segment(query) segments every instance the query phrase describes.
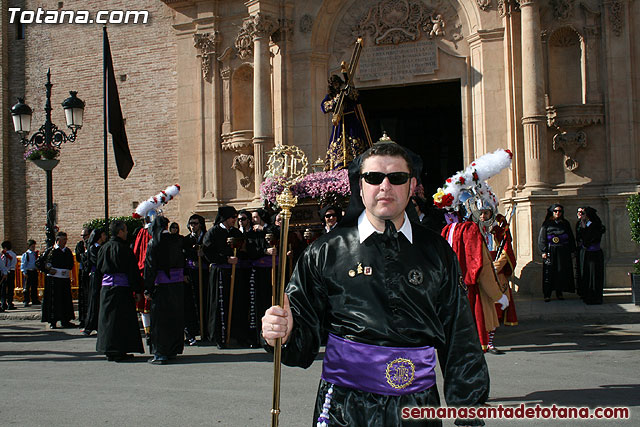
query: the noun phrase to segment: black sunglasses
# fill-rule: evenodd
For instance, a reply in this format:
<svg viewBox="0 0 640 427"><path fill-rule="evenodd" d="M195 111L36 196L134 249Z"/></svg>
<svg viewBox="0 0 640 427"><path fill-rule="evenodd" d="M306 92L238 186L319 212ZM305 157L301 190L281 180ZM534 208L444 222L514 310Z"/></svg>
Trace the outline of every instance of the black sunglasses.
<svg viewBox="0 0 640 427"><path fill-rule="evenodd" d="M329 218L337 217L337 214L328 213L327 215L326 213L324 217L328 219Z"/></svg>
<svg viewBox="0 0 640 427"><path fill-rule="evenodd" d="M553 212L563 213L562 212L564 211L562 210L553 210Z"/></svg>
<svg viewBox="0 0 640 427"><path fill-rule="evenodd" d="M380 185L383 181L386 176L392 185L400 185L405 184L409 179L411 175L407 172L394 172L387 174L380 172L366 172L361 174L361 176L368 184L375 185Z"/></svg>
<svg viewBox="0 0 640 427"><path fill-rule="evenodd" d="M241 221L245 221L249 219L246 217L239 217L238 219Z"/></svg>

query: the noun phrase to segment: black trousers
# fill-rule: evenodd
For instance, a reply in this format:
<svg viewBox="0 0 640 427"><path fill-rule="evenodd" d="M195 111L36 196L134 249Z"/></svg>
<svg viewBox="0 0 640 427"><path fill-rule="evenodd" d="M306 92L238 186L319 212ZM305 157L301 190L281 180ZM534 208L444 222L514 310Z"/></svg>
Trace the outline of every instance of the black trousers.
<svg viewBox="0 0 640 427"><path fill-rule="evenodd" d="M25 275L23 277L23 293L24 303L35 303L39 301L38 292L38 274L37 270L27 270Z"/></svg>
<svg viewBox="0 0 640 427"><path fill-rule="evenodd" d="M15 270L10 270L4 282L2 283L0 291L0 298L3 308L7 308L13 305L13 301L15 286Z"/></svg>

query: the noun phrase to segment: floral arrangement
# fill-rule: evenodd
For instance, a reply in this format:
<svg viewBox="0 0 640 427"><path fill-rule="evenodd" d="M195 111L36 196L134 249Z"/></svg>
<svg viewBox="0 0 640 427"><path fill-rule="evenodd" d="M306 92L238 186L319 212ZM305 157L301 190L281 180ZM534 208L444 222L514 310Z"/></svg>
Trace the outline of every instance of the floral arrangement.
<svg viewBox="0 0 640 427"><path fill-rule="evenodd" d="M346 169L312 173L307 175L298 183L291 187L292 195L298 197L298 199L307 198L318 199L321 205L326 204L323 202L333 201L350 196L350 188L348 174ZM267 177L261 185L260 189L261 199L266 203L277 205L276 196L282 193L284 189L281 178Z"/></svg>
<svg viewBox="0 0 640 427"><path fill-rule="evenodd" d="M57 158L60 154L60 150L54 147L50 146L45 146L40 148L34 147L31 148L25 152L24 157L25 160L38 160L43 159L52 160Z"/></svg>

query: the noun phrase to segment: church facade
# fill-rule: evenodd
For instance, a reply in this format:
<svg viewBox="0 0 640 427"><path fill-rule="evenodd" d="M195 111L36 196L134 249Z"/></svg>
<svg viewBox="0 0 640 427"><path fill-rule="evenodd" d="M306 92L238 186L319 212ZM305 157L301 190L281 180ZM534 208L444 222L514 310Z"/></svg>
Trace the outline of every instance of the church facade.
<svg viewBox="0 0 640 427"><path fill-rule="evenodd" d="M512 167L489 181L500 200L500 212L515 209L512 226L518 265L514 280L522 292L539 293L542 261L537 246L537 235L549 204L563 203L566 217L574 225L577 206L594 206L608 229L603 239L608 286L628 286L627 272L637 255L637 246L630 241L625 202L628 195L638 192L640 181L640 148L637 143L640 130L640 48L631 31L640 16L638 1L562 0L168 0L135 2L135 7L150 13L146 24L107 25L131 151L136 164L127 180L118 178L109 146L109 203L111 215L130 215L136 204L174 183L181 184L181 195L166 206L165 214L182 225L184 234L188 216L197 212L212 221L219 206L229 204L239 207L260 205L260 187L265 170L267 153L276 143L299 146L312 162L325 157L332 119L320 110L330 74L340 74L341 61L349 62L357 36L364 41L355 80L374 142L384 133L423 156L426 174L423 178L428 197L436 185L480 155L504 147L514 152ZM59 104L72 89L87 103L84 125L76 142L63 144L60 165L52 172L59 227L75 235L82 223L104 214L101 41L101 25L28 24L22 28L8 22L8 7L80 10L131 9L134 2L93 0L54 2L2 0L2 173L0 225L5 236L18 243L32 237L43 242L45 173L21 159L24 149L12 129L9 109L22 95L34 110L34 124L43 122L45 72L50 67L54 86L54 122L63 128L64 118Z"/></svg>

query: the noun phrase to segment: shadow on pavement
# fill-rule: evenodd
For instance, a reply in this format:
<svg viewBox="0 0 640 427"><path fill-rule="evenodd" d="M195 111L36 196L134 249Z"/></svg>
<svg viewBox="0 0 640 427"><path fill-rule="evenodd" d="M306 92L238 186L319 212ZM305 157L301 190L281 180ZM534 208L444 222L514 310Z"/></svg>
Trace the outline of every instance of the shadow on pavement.
<svg viewBox="0 0 640 427"><path fill-rule="evenodd" d="M540 404L542 406L550 406L554 404L561 406L570 406L581 407L585 406L596 407L594 406L605 407L640 406L640 384L620 384L618 385L602 385L597 388L581 389L567 389L536 391L523 396L516 396L492 399L488 402L498 402L507 403L511 402L515 405L522 403L533 402Z"/></svg>
<svg viewBox="0 0 640 427"><path fill-rule="evenodd" d="M632 332L625 325L640 323L640 318L636 318L636 321L615 323L609 321L605 324L587 324L576 326L566 326L562 324L553 325L548 322L534 322L525 326L509 327L500 327L496 334L496 344L500 347L511 347L510 352L538 352L577 351L620 350L640 350L640 333Z"/></svg>

